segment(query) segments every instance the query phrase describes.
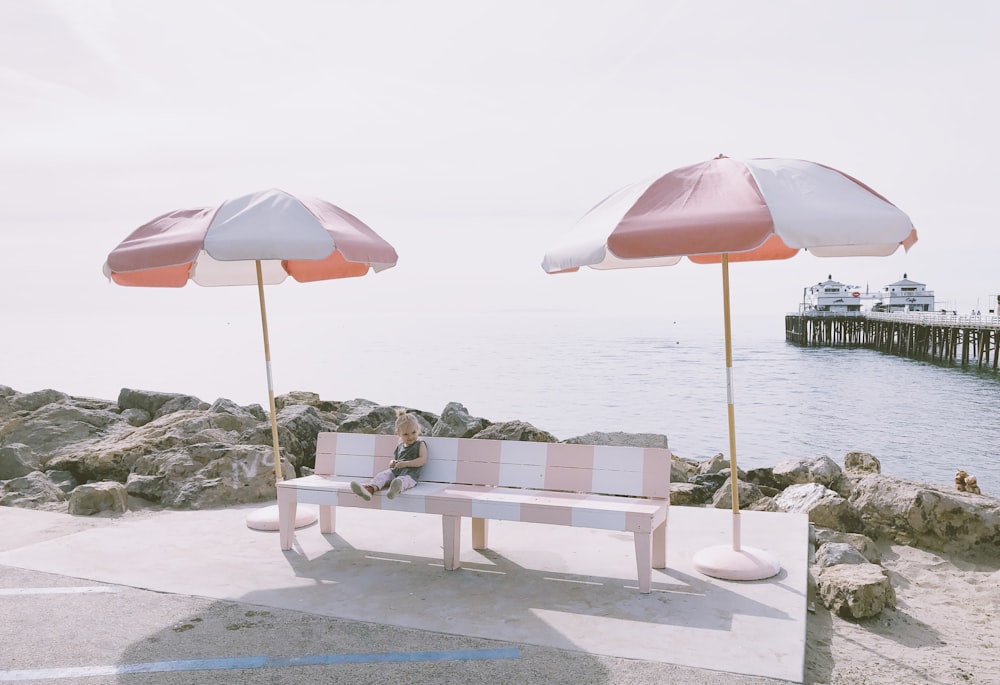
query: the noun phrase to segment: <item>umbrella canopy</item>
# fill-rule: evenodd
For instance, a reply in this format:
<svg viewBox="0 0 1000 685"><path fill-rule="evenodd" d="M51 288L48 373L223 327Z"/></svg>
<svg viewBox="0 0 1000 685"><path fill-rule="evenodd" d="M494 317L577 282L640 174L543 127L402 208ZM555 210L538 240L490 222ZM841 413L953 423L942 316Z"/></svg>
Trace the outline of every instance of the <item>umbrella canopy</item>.
<svg viewBox="0 0 1000 685"><path fill-rule="evenodd" d="M360 276L371 270L380 271L395 266L397 259L396 251L370 228L351 214L324 200L293 196L280 190L271 189L228 200L219 206L175 210L162 215L136 229L110 253L104 266L104 273L117 284L129 286L182 287L190 280L202 286L252 285L257 283L256 262L261 261L261 281L266 284L279 284L289 275L301 282Z"/></svg>
<svg viewBox="0 0 1000 685"><path fill-rule="evenodd" d="M684 257L696 263L722 263L722 273L731 475L737 473L728 262L786 259L805 249L820 257L851 256L888 256L902 246L908 250L918 239L908 216L865 184L831 167L803 160L766 158L741 161L721 156L625 187L609 196L588 212L567 235L544 255L542 266L549 273L573 272L584 266L609 269L675 265ZM695 565L706 574L724 578L748 580L771 577L781 566L765 552L741 546L738 483L732 477L733 541L731 547L711 548L696 555Z"/></svg>
<svg viewBox="0 0 1000 685"><path fill-rule="evenodd" d="M583 265L601 269L674 265L684 256L697 263L719 263L725 253L731 262L788 259L804 248L819 256L888 256L901 245L908 249L918 238L908 216L866 185L848 175L824 165L796 159L754 159L741 161L721 156L622 188L602 201L580 220L569 235L546 253L542 265L547 272L574 271Z"/></svg>
<svg viewBox="0 0 1000 685"><path fill-rule="evenodd" d="M228 200L217 206L175 210L162 215L136 229L110 252L102 270L111 281L123 286L181 287L192 281L202 286L258 285L268 387L276 480L282 480L263 285L281 283L288 275L301 282L362 276L371 269L378 272L396 265L397 256L395 249L355 216L324 200L295 196L274 188Z"/></svg>

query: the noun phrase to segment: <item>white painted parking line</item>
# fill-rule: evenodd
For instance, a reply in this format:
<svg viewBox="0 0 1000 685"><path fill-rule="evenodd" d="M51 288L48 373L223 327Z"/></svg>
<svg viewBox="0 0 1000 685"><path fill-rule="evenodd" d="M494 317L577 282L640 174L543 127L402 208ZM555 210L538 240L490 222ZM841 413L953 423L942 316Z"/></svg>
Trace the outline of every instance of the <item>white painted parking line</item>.
<svg viewBox="0 0 1000 685"><path fill-rule="evenodd" d="M182 660L116 665L0 671L0 681L8 682L28 680L43 680L143 673L214 670L227 670L366 663L397 663L492 660L512 660L521 658L517 648L508 649L440 651L435 652L348 654L332 654L285 658L274 658L263 656L232 658Z"/></svg>
<svg viewBox="0 0 1000 685"><path fill-rule="evenodd" d="M109 586L75 586L73 587L55 587L33 588L4 588L0 589L0 596L21 595L64 594L74 594L78 593L82 594L93 593L112 593L120 591L117 587Z"/></svg>

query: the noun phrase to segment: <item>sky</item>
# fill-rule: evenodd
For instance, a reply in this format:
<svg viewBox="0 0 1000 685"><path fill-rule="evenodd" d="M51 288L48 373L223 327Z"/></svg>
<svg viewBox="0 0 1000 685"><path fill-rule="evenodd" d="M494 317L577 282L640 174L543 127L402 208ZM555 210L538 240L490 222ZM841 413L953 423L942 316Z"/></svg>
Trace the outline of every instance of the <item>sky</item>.
<svg viewBox="0 0 1000 685"><path fill-rule="evenodd" d="M306 335L315 316L460 312L612 315L624 311L659 316L721 308L719 268L683 262L675 267L549 276L539 267L544 252L597 202L624 185L716 156L801 158L833 166L863 181L909 214L920 236L915 247L886 258L822 259L804 254L782 263L733 264L731 278L734 316L777 316L796 309L804 287L828 278L875 289L907 276L932 288L943 307L986 310L999 291L1000 215L996 198L1000 111L1000 6L993 2L854 1L688 2L617 0L361 2L305 1L0 0L0 376L0 383L24 392L47 388L114 398L112 387L143 387L143 367L175 368L177 378L213 372L220 358L258 363L259 315L252 288L158 290L112 286L100 271L107 254L133 229L167 210L210 205L268 187L325 198L362 219L398 250L399 264L389 271L337 282L281 284L267 291L271 327Z"/></svg>

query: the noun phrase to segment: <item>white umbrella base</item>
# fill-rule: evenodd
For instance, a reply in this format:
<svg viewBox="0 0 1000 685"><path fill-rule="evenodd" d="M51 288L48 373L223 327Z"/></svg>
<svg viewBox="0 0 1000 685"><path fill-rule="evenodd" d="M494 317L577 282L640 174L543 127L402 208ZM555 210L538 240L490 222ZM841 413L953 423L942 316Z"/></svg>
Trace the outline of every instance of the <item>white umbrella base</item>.
<svg viewBox="0 0 1000 685"><path fill-rule="evenodd" d="M256 510L246 516L246 526L252 529L267 531L277 531L279 527L278 509L277 505L272 505ZM299 506L296 511L295 528L300 528L312 524L318 519L318 515L313 508Z"/></svg>
<svg viewBox="0 0 1000 685"><path fill-rule="evenodd" d="M777 575L781 569L780 563L774 556L767 552L756 548L741 546L739 550L730 545L721 545L703 549L696 553L692 559L694 568L701 573L714 578L745 581L760 580Z"/></svg>

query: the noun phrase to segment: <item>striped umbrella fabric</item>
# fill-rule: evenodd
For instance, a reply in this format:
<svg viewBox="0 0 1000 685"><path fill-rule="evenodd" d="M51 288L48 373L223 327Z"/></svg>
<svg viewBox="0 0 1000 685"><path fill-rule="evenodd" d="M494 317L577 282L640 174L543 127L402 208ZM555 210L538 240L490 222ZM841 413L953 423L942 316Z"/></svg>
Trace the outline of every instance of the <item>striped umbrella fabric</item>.
<svg viewBox="0 0 1000 685"><path fill-rule="evenodd" d="M909 217L881 195L853 177L826 165L795 159L764 158L741 161L721 155L617 190L584 215L567 235L543 255L542 268L549 273L573 272L585 266L600 270L675 265L685 258L697 263L721 263L731 474L737 474L735 415L733 385L729 282L729 262L781 260L806 250L820 257L890 256L902 245L907 251L918 239ZM764 551L741 545L738 480L731 478L732 545L708 548L695 555L695 567L707 575L734 580L757 580L774 576L780 571L780 564Z"/></svg>
<svg viewBox="0 0 1000 685"><path fill-rule="evenodd" d="M266 284L282 283L288 275L301 282L361 276L371 269L377 272L394 266L398 260L395 249L355 216L326 201L308 197L297 197L278 189L269 189L229 200L217 206L175 210L162 215L137 228L109 254L103 269L106 276L121 286L182 287L189 281L205 286L257 284L256 262L261 261L262 281Z"/></svg>
<svg viewBox="0 0 1000 685"><path fill-rule="evenodd" d="M824 165L796 159L753 159L742 161L723 156L679 169L620 189L590 210L564 238L545 253L542 267L548 272L574 271L582 266L603 269L674 265L684 256L697 263L719 263L724 253L734 262L786 259L805 249L818 256L888 256L901 246L908 250L918 238L908 216L872 189L848 175Z"/></svg>

